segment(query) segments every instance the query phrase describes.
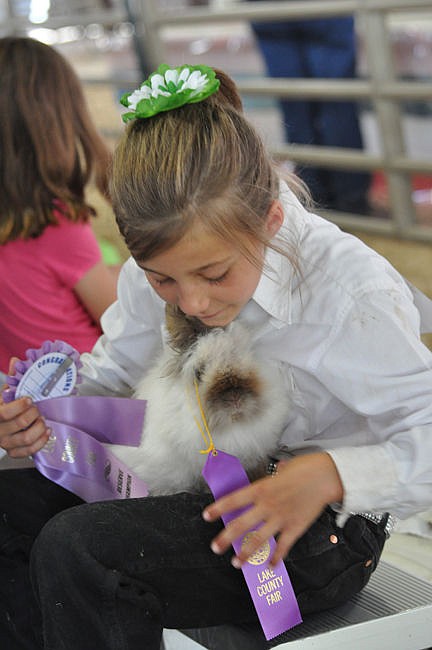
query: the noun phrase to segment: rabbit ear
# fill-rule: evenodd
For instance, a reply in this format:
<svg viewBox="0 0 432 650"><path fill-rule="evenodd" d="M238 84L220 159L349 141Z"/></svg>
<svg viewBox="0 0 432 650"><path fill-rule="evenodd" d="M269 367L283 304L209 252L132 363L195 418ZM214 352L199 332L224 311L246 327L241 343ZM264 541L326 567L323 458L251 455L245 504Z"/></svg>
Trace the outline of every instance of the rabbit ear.
<svg viewBox="0 0 432 650"><path fill-rule="evenodd" d="M165 311L166 325L169 337L169 345L176 351L183 352L190 348L200 335L207 333L210 330L202 324L198 319L185 315L177 306L166 303Z"/></svg>

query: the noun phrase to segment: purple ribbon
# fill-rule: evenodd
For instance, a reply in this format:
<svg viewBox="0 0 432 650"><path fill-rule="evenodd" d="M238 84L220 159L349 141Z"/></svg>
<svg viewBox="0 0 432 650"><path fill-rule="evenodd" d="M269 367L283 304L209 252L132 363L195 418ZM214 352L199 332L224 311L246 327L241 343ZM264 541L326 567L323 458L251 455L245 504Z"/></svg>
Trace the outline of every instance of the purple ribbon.
<svg viewBox="0 0 432 650"><path fill-rule="evenodd" d="M44 448L33 455L35 466L43 475L89 502L105 500L144 497L148 495L148 488L144 481L134 474L101 443L109 443L138 446L142 433L146 404L144 400L98 396L80 397L68 396L48 399L38 402L38 409L53 432Z"/></svg>
<svg viewBox="0 0 432 650"><path fill-rule="evenodd" d="M281 561L273 567L269 567L269 560L273 553L276 545L276 541L272 538L252 555L242 567L243 573L267 641L302 622L301 615L293 588L284 563ZM236 457L221 451L217 450L209 454L202 473L216 499L241 488L249 484L249 480L243 467ZM237 554L251 533L255 532L251 530L243 536L233 542L233 548ZM221 517L225 525L245 511L247 507L226 514Z"/></svg>

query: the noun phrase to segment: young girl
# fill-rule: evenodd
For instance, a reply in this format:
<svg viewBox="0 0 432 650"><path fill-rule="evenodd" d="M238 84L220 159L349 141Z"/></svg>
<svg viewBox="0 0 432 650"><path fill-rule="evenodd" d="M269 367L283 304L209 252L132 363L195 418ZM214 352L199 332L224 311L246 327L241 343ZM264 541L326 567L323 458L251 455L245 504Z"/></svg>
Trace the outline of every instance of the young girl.
<svg viewBox="0 0 432 650"><path fill-rule="evenodd" d="M284 558L303 615L339 604L364 587L375 568L391 526L388 513L404 518L431 505L432 355L420 340L420 316L406 282L382 257L334 225L307 211L290 187L279 178L258 136L243 114L232 80L207 68L183 66L173 71L164 67L125 101L130 121L113 159L112 194L117 220L131 254L119 277L119 298L103 317L104 332L91 354L83 355L81 394L128 396L163 345L165 304L172 304L207 327L224 327L236 319L253 328L257 352L279 363L291 408L282 434L281 464L272 463L273 473L212 503L210 495L183 493L169 496L83 504L64 511L43 525L54 512L69 507L65 492L30 469L24 477L16 470L11 491L16 504L43 491L46 508L34 505L31 518L2 499L11 538L19 532L27 544L16 573L25 584L25 557L40 528L32 553L31 578L42 614L44 648L79 650L134 648L159 649L163 627L188 628L237 623L257 625L257 618L241 571L235 570L272 536L278 536L272 562ZM13 457L23 457L42 449L49 435L36 407L23 398L0 406L0 444ZM258 533L233 557L230 544L263 521ZM220 516L246 506L250 507L223 529Z"/></svg>
<svg viewBox="0 0 432 650"><path fill-rule="evenodd" d="M79 352L90 351L100 334L100 315L116 298L116 275L102 262L100 250L88 219L95 211L86 203L85 190L92 177L102 192L106 190L106 174L111 155L90 119L79 80L71 67L55 49L29 38L8 37L0 39L0 76L1 82L0 105L0 274L2 278L2 289L0 293L0 371L7 372L10 356L22 357L28 347L37 347L46 339L68 340Z"/></svg>

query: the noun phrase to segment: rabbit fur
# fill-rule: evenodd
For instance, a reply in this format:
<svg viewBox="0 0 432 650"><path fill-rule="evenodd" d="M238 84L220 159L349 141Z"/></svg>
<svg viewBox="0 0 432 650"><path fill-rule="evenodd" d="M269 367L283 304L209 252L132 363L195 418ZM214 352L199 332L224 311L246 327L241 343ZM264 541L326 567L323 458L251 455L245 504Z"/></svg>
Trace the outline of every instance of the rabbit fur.
<svg viewBox="0 0 432 650"><path fill-rule="evenodd" d="M110 445L111 451L149 485L149 493L153 495L171 494L182 491L208 491L201 474L207 455L198 453L209 446L203 438L197 420L204 430L194 385L196 379L202 406L215 447L239 458L251 479L263 474L269 456L275 453L289 410L289 397L277 364L259 360L253 350L251 332L239 322L234 322L225 328L197 331L185 324L171 332L171 340L136 388L134 397L147 400L147 404L142 438L139 447Z"/></svg>

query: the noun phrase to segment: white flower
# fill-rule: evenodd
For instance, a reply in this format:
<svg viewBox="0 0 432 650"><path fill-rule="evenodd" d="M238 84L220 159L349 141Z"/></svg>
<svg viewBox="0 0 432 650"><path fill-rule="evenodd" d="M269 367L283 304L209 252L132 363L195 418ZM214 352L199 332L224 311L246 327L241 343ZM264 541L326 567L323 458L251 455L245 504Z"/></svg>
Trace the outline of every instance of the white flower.
<svg viewBox="0 0 432 650"><path fill-rule="evenodd" d="M151 95L151 89L147 86L142 86L141 88L137 89L130 94L128 98L128 105L132 110L136 110L136 106L141 99L148 99Z"/></svg>
<svg viewBox="0 0 432 650"><path fill-rule="evenodd" d="M186 89L186 88L195 90L200 91L204 88L207 82L207 75L200 72L200 71L196 70L186 77L184 85L182 86L182 90ZM189 70L185 69L187 70L189 74Z"/></svg>
<svg viewBox="0 0 432 650"><path fill-rule="evenodd" d="M171 93L167 90L162 90L159 86L165 86L165 79L159 74L155 74L151 79L151 88L144 84L142 86L131 93L128 98L128 105L130 109L135 110L139 101L143 99L148 99L151 97L155 98L160 95L169 96Z"/></svg>
<svg viewBox="0 0 432 650"><path fill-rule="evenodd" d="M173 82L177 87L179 79L180 75L176 69L170 69L165 72L165 79L166 83ZM182 71L182 74L186 71L188 70L186 69Z"/></svg>
<svg viewBox="0 0 432 650"><path fill-rule="evenodd" d="M161 95L165 96L169 96L171 93L166 89L165 80L163 76L159 74L154 74L151 79L151 96L155 98Z"/></svg>

